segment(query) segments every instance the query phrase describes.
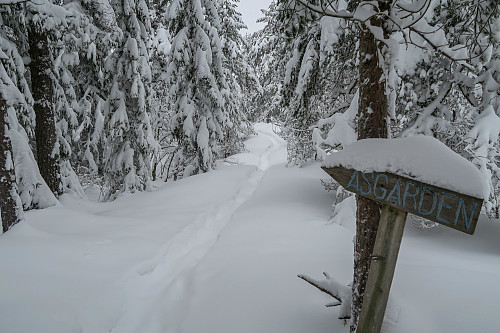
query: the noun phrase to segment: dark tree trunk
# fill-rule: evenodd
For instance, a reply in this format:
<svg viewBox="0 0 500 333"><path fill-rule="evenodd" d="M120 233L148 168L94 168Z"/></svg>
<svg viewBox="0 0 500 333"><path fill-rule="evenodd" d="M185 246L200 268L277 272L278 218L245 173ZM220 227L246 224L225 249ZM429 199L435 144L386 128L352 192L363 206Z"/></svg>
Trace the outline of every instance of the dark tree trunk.
<svg viewBox="0 0 500 333"><path fill-rule="evenodd" d="M387 138L387 131L388 100L385 92L386 88L383 76L382 64L379 64L378 47L376 39L368 29L360 28L360 42L359 46L360 58L359 72L360 80L359 108L358 113L358 139L373 138ZM363 301L363 297L369 272L370 262L380 217L380 208L378 203L363 197L357 196L356 227L356 236L354 254L354 267L353 294L351 318L351 331L355 333Z"/></svg>
<svg viewBox="0 0 500 333"><path fill-rule="evenodd" d="M0 209L3 232L7 231L22 219L22 205L18 193L13 158L12 146L10 138L8 134L10 126L8 122L7 107L6 102L0 94Z"/></svg>
<svg viewBox="0 0 500 333"><path fill-rule="evenodd" d="M59 158L59 154L56 149L57 138L55 124L55 118L53 104L53 88L50 74L52 61L50 55L49 40L47 34L33 24L29 28L29 52L31 60L30 66L32 89L32 93L34 100L34 109L36 117L36 123L35 132L38 167L43 178L53 193L57 196L62 195L62 187L60 175Z"/></svg>

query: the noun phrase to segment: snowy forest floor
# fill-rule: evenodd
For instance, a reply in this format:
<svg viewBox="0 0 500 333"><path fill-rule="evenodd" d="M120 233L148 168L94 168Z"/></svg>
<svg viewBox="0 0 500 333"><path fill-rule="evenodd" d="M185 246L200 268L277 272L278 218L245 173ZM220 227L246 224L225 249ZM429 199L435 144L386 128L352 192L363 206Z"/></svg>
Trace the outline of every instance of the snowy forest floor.
<svg viewBox="0 0 500 333"><path fill-rule="evenodd" d="M348 327L337 318L337 309L324 307L331 299L297 278L297 273L319 278L324 270L346 285L351 281L354 226L354 200L347 199L338 214L331 220L333 196L324 189L319 179L330 179L315 163L303 168L286 168L286 146L269 124L256 124L257 135L247 141L248 152L230 157L231 164L222 162L216 171L171 183L158 183L155 191L124 196L111 203L98 203L64 195L59 206L27 213L26 219L0 238L0 331L7 333L102 333L261 333L348 332ZM407 222L382 332L426 333L463 332L498 332L500 325L500 223L482 216L472 237L444 227L421 231Z"/></svg>

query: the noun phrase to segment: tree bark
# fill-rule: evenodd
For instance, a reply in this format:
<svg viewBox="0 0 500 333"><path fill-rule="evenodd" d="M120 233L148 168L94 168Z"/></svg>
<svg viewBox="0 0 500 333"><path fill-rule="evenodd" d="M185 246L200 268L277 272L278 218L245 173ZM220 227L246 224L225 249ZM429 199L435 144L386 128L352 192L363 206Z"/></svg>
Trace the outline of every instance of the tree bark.
<svg viewBox="0 0 500 333"><path fill-rule="evenodd" d="M51 62L49 41L47 33L37 26L32 23L28 29L29 37L29 52L31 60L30 65L32 94L34 99L34 108L36 119L35 135L36 141L36 153L39 170L43 178L53 193L57 196L62 195L62 185L60 176L59 155L58 149L56 149L57 140L53 102L54 97L52 82L50 74L52 61Z"/></svg>
<svg viewBox="0 0 500 333"><path fill-rule="evenodd" d="M387 138L388 99L385 93L386 88L382 68L383 64L379 64L378 44L373 34L365 27L360 27L360 39L359 50L360 62L359 66L360 88L358 118L358 140L368 138ZM354 255L354 277L352 287L353 298L352 302L350 330L355 333L357 327L370 266L371 259L380 217L380 208L378 203L369 199L357 195L356 228L356 233Z"/></svg>
<svg viewBox="0 0 500 333"><path fill-rule="evenodd" d="M21 201L19 197L13 160L12 144L9 135L9 127L6 101L0 93L0 208L3 233L7 231L15 224L22 220L23 213Z"/></svg>

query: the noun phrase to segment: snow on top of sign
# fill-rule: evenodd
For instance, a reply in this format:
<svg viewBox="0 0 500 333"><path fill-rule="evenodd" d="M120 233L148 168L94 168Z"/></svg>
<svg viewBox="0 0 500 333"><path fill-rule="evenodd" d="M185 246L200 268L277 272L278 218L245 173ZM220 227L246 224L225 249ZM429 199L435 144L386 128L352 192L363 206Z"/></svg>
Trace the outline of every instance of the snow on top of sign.
<svg viewBox="0 0 500 333"><path fill-rule="evenodd" d="M484 199L488 191L488 186L485 182L479 170L470 162L436 139L428 136L415 136L406 138L388 139L366 139L355 142L348 146L343 150L332 154L326 158L323 164L324 167L342 167L367 172L386 172L391 173L461 193Z"/></svg>

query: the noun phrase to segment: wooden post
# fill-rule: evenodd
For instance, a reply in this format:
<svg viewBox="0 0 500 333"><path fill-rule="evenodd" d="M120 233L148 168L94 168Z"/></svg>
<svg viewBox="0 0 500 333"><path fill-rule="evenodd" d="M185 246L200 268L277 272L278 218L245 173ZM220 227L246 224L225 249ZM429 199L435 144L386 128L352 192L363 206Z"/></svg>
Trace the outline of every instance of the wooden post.
<svg viewBox="0 0 500 333"><path fill-rule="evenodd" d="M395 269L398 254L403 234L407 212L395 208L388 205L383 205L383 207L371 262L369 274L364 296L364 300L361 312L360 319L356 333L376 333L380 332L384 316Z"/></svg>

